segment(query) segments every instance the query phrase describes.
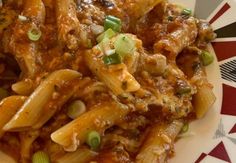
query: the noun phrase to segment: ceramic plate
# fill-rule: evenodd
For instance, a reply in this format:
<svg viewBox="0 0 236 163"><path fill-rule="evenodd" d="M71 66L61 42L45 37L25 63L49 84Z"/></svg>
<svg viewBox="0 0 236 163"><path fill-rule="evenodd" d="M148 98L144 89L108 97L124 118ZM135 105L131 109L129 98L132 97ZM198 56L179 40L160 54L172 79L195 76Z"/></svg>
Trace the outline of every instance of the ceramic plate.
<svg viewBox="0 0 236 163"><path fill-rule="evenodd" d="M236 163L236 0L171 0L175 2L192 9L198 18L209 20L218 36L216 40L210 45L211 52L215 54L215 60L213 64L207 67L207 73L209 81L214 85L214 91L217 97L217 100L213 107L203 119L195 121L190 125L190 129L187 137L184 138L177 142L175 149L176 149L176 156L169 162L174 163Z"/></svg>

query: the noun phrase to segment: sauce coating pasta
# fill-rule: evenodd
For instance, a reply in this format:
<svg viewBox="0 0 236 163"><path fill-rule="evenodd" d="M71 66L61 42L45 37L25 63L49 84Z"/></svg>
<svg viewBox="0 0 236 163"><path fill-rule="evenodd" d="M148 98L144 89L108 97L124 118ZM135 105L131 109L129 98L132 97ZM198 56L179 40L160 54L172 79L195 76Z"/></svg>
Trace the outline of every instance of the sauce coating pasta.
<svg viewBox="0 0 236 163"><path fill-rule="evenodd" d="M28 163L40 160L46 163L84 163L88 162L107 163L166 163L169 158L173 157L175 141L179 134L186 129L186 125L195 119L202 118L212 106L216 99L212 90L213 86L207 81L205 67L213 62L213 57L207 50L207 46L216 36L208 22L195 18L189 9L170 3L166 0L22 0L2 0L0 4L0 157L11 162Z"/></svg>

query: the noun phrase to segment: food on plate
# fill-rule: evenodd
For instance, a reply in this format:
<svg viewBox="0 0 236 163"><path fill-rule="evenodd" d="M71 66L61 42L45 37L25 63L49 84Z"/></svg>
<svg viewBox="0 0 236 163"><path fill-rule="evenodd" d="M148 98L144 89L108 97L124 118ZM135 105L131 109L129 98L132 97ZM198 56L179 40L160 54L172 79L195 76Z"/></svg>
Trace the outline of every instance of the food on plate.
<svg viewBox="0 0 236 163"><path fill-rule="evenodd" d="M208 82L204 67L209 65L214 61L214 57L208 50L208 45L216 36L208 22L194 17L191 10L164 0L77 0L0 0L0 145L0 155L3 160L14 160L21 163L47 163L51 162L62 163L78 163L93 162L104 163L108 162L121 163L131 162L144 163L163 163L174 156L174 144L178 136L188 131L188 124L193 120L202 118L212 106L216 99L212 90L213 86Z"/></svg>

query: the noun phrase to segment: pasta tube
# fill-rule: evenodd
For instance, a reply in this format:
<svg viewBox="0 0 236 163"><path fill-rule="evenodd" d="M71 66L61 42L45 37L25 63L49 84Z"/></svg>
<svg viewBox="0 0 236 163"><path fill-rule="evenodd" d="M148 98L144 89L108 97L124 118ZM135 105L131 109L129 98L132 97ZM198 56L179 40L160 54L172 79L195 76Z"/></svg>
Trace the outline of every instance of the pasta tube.
<svg viewBox="0 0 236 163"><path fill-rule="evenodd" d="M41 25L43 25L45 20L45 7L42 1L43 0L25 0L24 2L24 6L22 14L24 16L29 20L32 20L28 22L30 23L22 23L19 19L15 24L15 26L10 30L6 32L8 32L5 44L5 51L8 52L12 53L15 57L20 66L21 69L24 75L28 77L34 77L37 72L39 71L38 60L40 60L40 54L37 48L37 43L29 40L30 41L22 41L25 39L21 39L27 37L28 33L30 30L35 29L39 30Z"/></svg>
<svg viewBox="0 0 236 163"><path fill-rule="evenodd" d="M43 108L51 98L53 93L55 90L55 86L57 86L74 79L80 77L80 73L76 72L76 71L64 69L65 70L59 70L54 72L40 84L37 88L26 101L20 109L12 119L4 126L4 130L9 131L17 131L24 130L31 127L36 123L39 118L43 114Z"/></svg>
<svg viewBox="0 0 236 163"><path fill-rule="evenodd" d="M43 24L45 20L45 17L46 13L44 4L42 0L24 0L24 4L23 15L27 17L32 19L34 23L35 22L36 24L36 22L40 24Z"/></svg>
<svg viewBox="0 0 236 163"><path fill-rule="evenodd" d="M169 124L156 124L151 130L146 141L145 140L144 144L136 158L136 163L165 163L168 154L171 149L171 145L173 145L175 139L181 130L183 125L182 121L176 120Z"/></svg>
<svg viewBox="0 0 236 163"><path fill-rule="evenodd" d="M83 147L78 149L74 152L65 154L65 155L57 160L56 159L56 163L83 163L88 162L94 157L98 154L97 153L88 149L88 148Z"/></svg>
<svg viewBox="0 0 236 163"><path fill-rule="evenodd" d="M0 150L0 154L1 162L6 163L17 163L17 161L13 159L13 158Z"/></svg>
<svg viewBox="0 0 236 163"><path fill-rule="evenodd" d="M75 0L56 0L56 14L57 18L58 34L58 38L59 42L63 45L68 45L66 46L70 49L76 49L78 45L78 41L76 37L77 34L78 36L80 29L80 24L76 14L76 5L74 1Z"/></svg>
<svg viewBox="0 0 236 163"><path fill-rule="evenodd" d="M88 66L93 73L102 81L112 90L114 94L118 95L127 92L132 92L137 91L140 87L140 85L133 76L129 73L126 65L124 64L106 66L103 62L102 59L97 57L96 55L97 47L94 47L94 49L90 51L88 51L85 55L85 59Z"/></svg>
<svg viewBox="0 0 236 163"><path fill-rule="evenodd" d="M216 98L213 92L211 87L208 85L202 85L204 86L200 86L197 88L197 92L193 97L193 105L196 112L197 119L198 118L202 118L212 106L215 102Z"/></svg>
<svg viewBox="0 0 236 163"><path fill-rule="evenodd" d="M0 138L4 133L5 131L2 129L7 122L13 117L23 104L25 102L26 98L27 97L21 96L11 96L9 97L8 97L2 100L0 104Z"/></svg>
<svg viewBox="0 0 236 163"><path fill-rule="evenodd" d="M130 16L131 18L136 20L143 16L152 10L155 6L164 1L166 0L147 0L149 1L145 0L126 0L125 3L129 5L125 5L121 3L122 7Z"/></svg>
<svg viewBox="0 0 236 163"><path fill-rule="evenodd" d="M154 50L156 53L160 53L167 56L170 59L175 59L178 54L186 47L192 44L195 40L197 36L198 31L197 26L195 20L195 18L191 17L181 24L183 24L183 25L179 27L178 27L170 33L165 36L160 40L154 44Z"/></svg>
<svg viewBox="0 0 236 163"><path fill-rule="evenodd" d="M57 98L50 101L50 103L47 103L45 107L43 108L43 112L48 114L45 115L43 113L40 118L38 120L36 124L34 124L32 128L37 129L42 127L55 113L60 108L72 97L75 93L76 92L80 91L80 88L83 88L85 84L86 85L88 81L87 79L82 79L84 80L75 81L75 83L71 83L65 88L63 88L63 94Z"/></svg>
<svg viewBox="0 0 236 163"><path fill-rule="evenodd" d="M24 95L26 96L30 95L33 91L34 87L33 86L33 81L29 79L24 79L26 80L20 81L12 85L12 90L18 94L20 95Z"/></svg>
<svg viewBox="0 0 236 163"><path fill-rule="evenodd" d="M83 144L86 140L88 132L95 130L101 134L108 128L112 126L122 120L124 116L128 114L130 110L125 106L121 104L119 104L115 102L106 102L108 103L104 103L91 107L93 108L90 108L91 111L85 113L79 117L68 124L59 129L53 133L51 135L52 140L57 143L61 145L68 151L75 151L79 145Z"/></svg>
<svg viewBox="0 0 236 163"><path fill-rule="evenodd" d="M20 152L21 154L21 162L23 163L27 163L31 160L31 156L32 144L39 135L39 131L37 129L36 131L22 132L19 134L21 146Z"/></svg>

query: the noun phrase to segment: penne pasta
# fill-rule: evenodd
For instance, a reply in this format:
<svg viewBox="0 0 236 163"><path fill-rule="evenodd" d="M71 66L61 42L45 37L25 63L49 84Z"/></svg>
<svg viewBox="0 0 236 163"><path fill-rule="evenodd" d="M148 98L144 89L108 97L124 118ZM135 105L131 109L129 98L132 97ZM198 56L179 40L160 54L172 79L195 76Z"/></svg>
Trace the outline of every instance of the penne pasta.
<svg viewBox="0 0 236 163"><path fill-rule="evenodd" d="M129 73L125 64L106 66L101 59L96 56L96 51L98 50L95 46L94 49L90 51L88 51L85 55L85 59L88 66L93 73L101 80L106 84L108 88L110 88L113 92L114 94L119 95L126 92L132 92L137 91L140 87L140 85L133 76Z"/></svg>
<svg viewBox="0 0 236 163"><path fill-rule="evenodd" d="M199 67L193 76L191 80L195 84L197 88L197 92L193 97L193 101L192 101L195 111L196 115L198 119L203 118L209 109L211 109L216 100L216 97L213 91L213 86L208 82L206 74L203 67Z"/></svg>
<svg viewBox="0 0 236 163"><path fill-rule="evenodd" d="M28 163L31 159L30 155L31 157L32 144L39 135L39 131L37 130L33 131L22 132L19 134L21 146L20 152L21 154L21 161L19 162L24 163Z"/></svg>
<svg viewBox="0 0 236 163"><path fill-rule="evenodd" d="M211 87L208 85L202 85L197 88L197 92L193 97L193 104L196 114L197 118L203 118L204 116L207 112L212 106L215 102L216 98L213 92Z"/></svg>
<svg viewBox="0 0 236 163"><path fill-rule="evenodd" d="M34 88L33 85L33 81L29 79L25 79L27 80L20 81L12 85L12 90L17 93L17 94L22 95L28 96L29 95L33 92Z"/></svg>
<svg viewBox="0 0 236 163"><path fill-rule="evenodd" d="M80 24L76 14L76 5L74 1L75 0L56 0L56 14L57 18L58 34L58 38L59 42L63 45L68 45L66 46L70 49L76 49L78 45L78 41L76 37L76 33L78 36L80 28ZM71 42L75 42L74 44Z"/></svg>
<svg viewBox="0 0 236 163"><path fill-rule="evenodd" d="M55 113L57 111L72 97L75 93L76 92L80 92L80 88L84 87L84 85L86 85L88 81L87 79L83 79L83 80L76 81L73 83L69 83L67 87L62 89L63 93L63 94L61 97L60 94L62 94L59 90L58 94L59 92L59 97L51 100L49 104L48 102L43 109L44 110L42 111L47 113L45 116L43 113L37 121L37 123L32 126L32 128L37 129L41 128Z"/></svg>
<svg viewBox="0 0 236 163"><path fill-rule="evenodd" d="M56 160L56 163L85 163L91 161L91 159L93 159L97 154L96 152L92 151L85 147L82 147L78 149L74 152L65 154L65 155L60 158Z"/></svg>
<svg viewBox="0 0 236 163"><path fill-rule="evenodd" d="M33 126L37 121L43 113L43 108L52 97L53 93L55 90L55 86L59 86L64 83L72 80L76 78L80 77L80 73L76 72L76 71L64 69L65 70L59 70L54 72L39 85L36 89L26 101L24 104L12 119L4 126L4 130L9 131L19 131L24 130Z"/></svg>
<svg viewBox="0 0 236 163"><path fill-rule="evenodd" d="M124 5L123 3L119 4L124 6L120 7L122 8L135 20L136 20L143 16L149 12L157 5L160 3L166 1L164 0L148 0L150 1L144 0L127 0L124 2L131 5Z"/></svg>
<svg viewBox="0 0 236 163"><path fill-rule="evenodd" d="M151 74L156 75L162 75L166 69L167 67L167 61L166 57L160 54L148 55L146 54L141 57L143 57L142 59L144 63L142 64L142 68Z"/></svg>
<svg viewBox="0 0 236 163"><path fill-rule="evenodd" d="M0 102L0 137L6 132L3 129L4 125L13 117L23 104L27 98L23 96L11 96L4 99Z"/></svg>
<svg viewBox="0 0 236 163"><path fill-rule="evenodd" d="M101 134L108 128L112 126L122 120L130 111L127 107L121 104L119 104L115 102L109 102L105 103L99 104L90 108L91 111L85 113L76 119L51 134L51 139L55 142L61 145L68 151L75 151L79 145L83 144L86 140L88 132L95 130Z"/></svg>
<svg viewBox="0 0 236 163"><path fill-rule="evenodd" d="M17 161L15 160L10 156L0 150L0 154L1 162L4 163L17 163Z"/></svg>
<svg viewBox="0 0 236 163"><path fill-rule="evenodd" d="M6 40L5 45L5 51L13 54L18 62L23 73L29 77L34 77L35 75L39 70L38 63L41 58L40 57L40 53L37 48L37 44L36 42L32 42L29 38L27 38L28 33L31 29L35 29L39 30L41 25L43 25L45 20L45 7L42 1L43 0L25 0L22 14L26 19L27 20L32 20L28 22L30 23L23 23L19 20L17 20L13 28L14 29L9 30L7 35L10 37ZM17 35L13 34L17 32ZM25 39L28 41L23 41Z"/></svg>
<svg viewBox="0 0 236 163"><path fill-rule="evenodd" d="M190 18L186 20L183 24L183 26L177 27L175 28L177 29L170 31L172 32L168 34L154 44L154 50L156 53L160 53L165 55L170 59L175 59L177 55L178 54L186 47L192 44L195 40L197 36L197 26L195 20L195 18L191 17Z"/></svg>
<svg viewBox="0 0 236 163"><path fill-rule="evenodd" d="M165 163L167 158L168 154L170 151L175 139L178 135L181 130L183 125L182 121L176 120L175 120L169 124L157 124L152 128L151 129L149 134L144 144L136 158L136 163Z"/></svg>
<svg viewBox="0 0 236 163"><path fill-rule="evenodd" d="M27 17L32 19L32 21L36 24L42 24L46 21L45 20L46 13L44 4L42 0L24 0L24 4L23 15Z"/></svg>

